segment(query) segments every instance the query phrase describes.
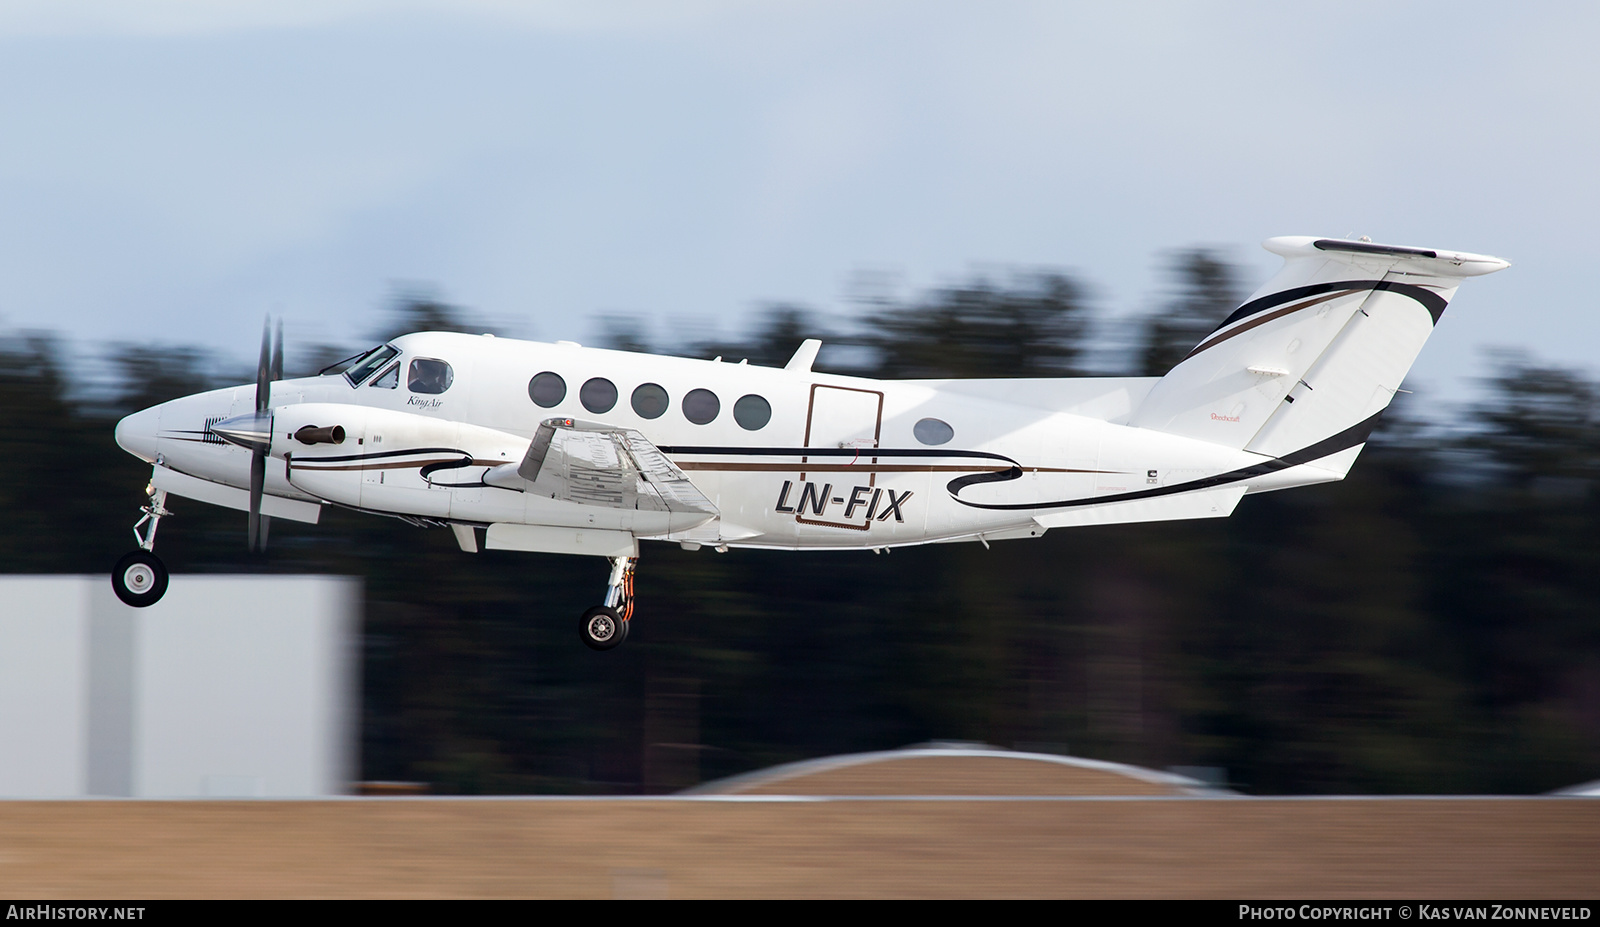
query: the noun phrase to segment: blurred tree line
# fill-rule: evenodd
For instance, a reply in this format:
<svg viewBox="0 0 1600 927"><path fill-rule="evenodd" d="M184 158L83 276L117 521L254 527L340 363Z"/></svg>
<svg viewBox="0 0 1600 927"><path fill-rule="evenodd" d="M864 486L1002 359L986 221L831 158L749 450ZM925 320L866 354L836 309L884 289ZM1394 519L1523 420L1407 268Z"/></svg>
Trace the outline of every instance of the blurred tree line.
<svg viewBox="0 0 1600 927"><path fill-rule="evenodd" d="M595 655L577 641L576 616L602 594L606 564L589 558L458 551L450 533L330 509L316 528L278 520L265 558L245 554L245 515L175 498L158 549L174 571L336 572L366 579L362 777L423 782L438 793L658 792L790 760L936 739L973 741L1143 764L1224 767L1232 785L1252 793L1537 792L1600 777L1600 427L1596 384L1580 373L1499 355L1484 400L1450 423L1411 421L1397 402L1346 482L1246 498L1230 520L1056 530L1038 540L900 549L890 555L697 550L647 543L640 563L637 625L626 647ZM9 419L0 436L1 543L9 572L103 572L128 548L148 471L111 440L119 415L192 391L254 378L206 351L165 344L112 346L96 387L73 382L67 346L46 334L15 332L0 338L0 397ZM849 331L833 331L800 307L771 307L746 338L654 348L781 365L805 336L848 349L823 355L820 368L882 376L1057 376L1085 370L1091 315L1080 284L1062 274L1031 273L871 301ZM1240 301L1239 271L1211 252L1174 254L1168 299L1140 320L1125 372L1159 376ZM484 330L456 307L422 298L401 301L374 335L426 329ZM356 347L316 345L291 350L289 375L308 374ZM643 326L607 319L612 346L649 349Z"/></svg>

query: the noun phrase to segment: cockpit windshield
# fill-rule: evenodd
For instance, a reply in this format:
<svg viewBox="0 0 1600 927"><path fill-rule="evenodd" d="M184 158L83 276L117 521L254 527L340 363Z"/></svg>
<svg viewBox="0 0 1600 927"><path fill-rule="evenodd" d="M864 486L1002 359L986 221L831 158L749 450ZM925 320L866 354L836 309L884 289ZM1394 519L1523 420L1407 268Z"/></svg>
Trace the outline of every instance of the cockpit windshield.
<svg viewBox="0 0 1600 927"><path fill-rule="evenodd" d="M330 364L318 370L318 376L330 376L337 375L343 372L356 362L366 356L367 350Z"/></svg>
<svg viewBox="0 0 1600 927"><path fill-rule="evenodd" d="M400 353L397 349L389 345L382 345L363 354L323 369L322 374L327 375L341 371L353 387L358 386L366 379Z"/></svg>

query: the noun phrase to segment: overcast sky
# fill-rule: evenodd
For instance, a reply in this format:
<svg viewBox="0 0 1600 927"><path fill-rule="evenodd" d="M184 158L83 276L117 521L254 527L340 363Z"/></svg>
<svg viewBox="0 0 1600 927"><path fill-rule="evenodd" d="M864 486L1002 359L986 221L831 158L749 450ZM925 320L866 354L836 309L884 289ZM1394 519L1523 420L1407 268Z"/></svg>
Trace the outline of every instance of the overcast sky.
<svg viewBox="0 0 1600 927"><path fill-rule="evenodd" d="M526 337L592 339L601 313L639 314L659 341L693 325L737 332L760 304L782 300L840 313L854 272L888 270L907 292L962 279L975 268L1061 266L1087 282L1107 317L1146 311L1162 293L1161 255L1189 245L1217 246L1263 281L1276 262L1256 245L1273 234L1368 235L1379 241L1491 253L1514 261L1513 269L1464 285L1413 375L1438 396L1464 395L1488 345L1524 346L1548 361L1591 367L1600 330L1586 281L1600 161L1596 8L1583 4L1438 4L769 2L759 3L263 2L6 0L0 7L0 325L57 328L83 340L185 341L253 357L264 313L282 313L293 338L358 339L397 289L420 283Z"/></svg>

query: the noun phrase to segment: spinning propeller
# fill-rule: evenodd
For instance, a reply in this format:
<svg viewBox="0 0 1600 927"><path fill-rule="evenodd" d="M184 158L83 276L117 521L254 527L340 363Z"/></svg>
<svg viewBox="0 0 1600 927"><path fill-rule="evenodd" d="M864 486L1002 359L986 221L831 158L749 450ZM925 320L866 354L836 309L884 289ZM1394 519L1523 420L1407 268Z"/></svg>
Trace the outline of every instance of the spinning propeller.
<svg viewBox="0 0 1600 927"><path fill-rule="evenodd" d="M272 337L270 318L264 324L260 356L258 365L255 407L257 421L265 418L267 442L252 447L248 533L250 551L265 551L271 518L260 513L265 480L265 469L270 445L273 418L270 407L271 383L282 378L282 321L277 324L276 337Z"/></svg>
<svg viewBox="0 0 1600 927"><path fill-rule="evenodd" d="M271 383L282 378L282 322L278 322L275 339L270 316L264 324L256 384L255 411L250 415L240 415L212 426L210 431L222 439L251 451L248 528L248 545L252 552L265 551L271 518L260 514L266 474L266 463L270 452L273 424L271 404Z"/></svg>

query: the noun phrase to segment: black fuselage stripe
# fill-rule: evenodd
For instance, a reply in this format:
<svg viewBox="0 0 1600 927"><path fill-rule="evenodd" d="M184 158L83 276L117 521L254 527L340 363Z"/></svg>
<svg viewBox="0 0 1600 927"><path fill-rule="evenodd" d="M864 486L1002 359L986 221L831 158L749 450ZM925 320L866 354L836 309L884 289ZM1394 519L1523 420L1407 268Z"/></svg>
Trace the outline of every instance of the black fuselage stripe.
<svg viewBox="0 0 1600 927"><path fill-rule="evenodd" d="M469 456L466 451L459 448L441 447L422 447L409 449L338 456L320 456L299 458L306 463L341 462L371 460L419 454L447 454Z"/></svg>
<svg viewBox="0 0 1600 927"><path fill-rule="evenodd" d="M1340 297L1363 291L1348 290L1335 292L1312 298L1302 302L1288 304L1270 311L1259 313L1224 332L1212 334L1190 351L1182 360L1188 359L1255 328L1280 318Z"/></svg>
<svg viewBox="0 0 1600 927"><path fill-rule="evenodd" d="M960 499L956 494L960 489L977 482L1002 482L1020 478L1021 471L985 475L981 480L966 477L951 481L947 487L955 501L971 507L992 510L1018 510L1048 508L1067 508L1144 499L1195 491L1245 481L1274 472L1314 461L1364 443L1382 415L1381 411L1334 436L1295 452L1254 465L1214 476L1175 485L1103 496L1043 503L977 503Z"/></svg>
<svg viewBox="0 0 1600 927"><path fill-rule="evenodd" d="M969 486L992 482L1007 482L1022 478L1024 470L1016 461L1003 455L980 451L920 449L703 446L660 446L659 451L671 455L854 457L949 457L1005 461L1013 466L1003 471L977 474L955 478L946 487L955 501L966 506L989 510L1013 510L1067 508L1143 499L1196 491L1239 482L1316 460L1364 443L1381 416L1382 411L1329 438L1301 450L1248 467L1180 484L1113 495L1047 502L1007 503L979 503L961 499L957 493ZM470 456L460 449L436 447L333 457L305 458L305 464L369 460L426 453L449 453Z"/></svg>
<svg viewBox="0 0 1600 927"><path fill-rule="evenodd" d="M1214 334L1238 322L1265 311L1303 298L1340 291L1378 290L1391 291L1414 299L1427 309L1436 324L1447 306L1447 301L1436 293L1417 284L1382 280L1345 280L1327 282L1296 287L1263 296L1242 305L1213 330Z"/></svg>
<svg viewBox="0 0 1600 927"><path fill-rule="evenodd" d="M1436 259L1439 255L1434 250L1376 244L1366 242L1331 239L1320 239L1312 243L1316 249L1326 251L1339 251L1390 256L1416 256Z"/></svg>

